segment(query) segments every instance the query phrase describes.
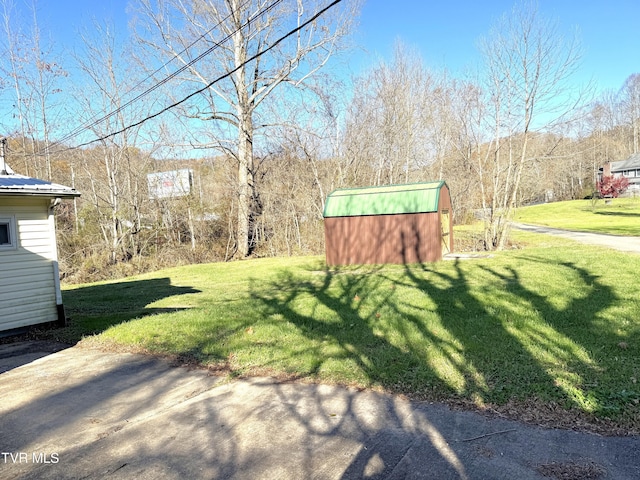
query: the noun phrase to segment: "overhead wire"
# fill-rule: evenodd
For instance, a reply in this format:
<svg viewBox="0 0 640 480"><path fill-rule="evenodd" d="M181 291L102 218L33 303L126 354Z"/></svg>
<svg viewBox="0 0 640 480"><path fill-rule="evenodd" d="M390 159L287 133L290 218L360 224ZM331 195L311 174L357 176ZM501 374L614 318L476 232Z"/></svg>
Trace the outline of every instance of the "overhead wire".
<svg viewBox="0 0 640 480"><path fill-rule="evenodd" d="M189 94L182 99L171 104L163 108L157 112L146 117L141 120L128 125L116 131L87 142L78 145L74 148L79 148L90 145L97 142L103 141L133 128L137 127L150 120L157 117L173 108L202 93L218 82L230 76L248 64L274 48L291 36L300 31L313 22L328 10L343 0L334 0L307 20L278 39L268 47L260 51L231 70L218 77L201 88Z"/></svg>
<svg viewBox="0 0 640 480"><path fill-rule="evenodd" d="M263 9L254 14L235 30L193 59L186 63L180 68L139 94L116 109L95 120L91 123L80 126L59 140L49 145L49 148L63 143L85 131L103 122L109 118L121 112L130 105L151 93L177 76L210 54L226 42L236 33L249 25L257 18L267 13L284 0L275 0L274 2ZM142 80L128 92L129 93L165 68L171 63L184 54L197 43L214 30L218 28L233 15L230 13L213 27L201 35L188 46L178 53L172 58ZM60 150L65 151L69 149Z"/></svg>
<svg viewBox="0 0 640 480"><path fill-rule="evenodd" d="M111 117L158 88L203 58L228 40L229 36L217 43L213 47L189 62L179 69L115 110L110 112L89 124L81 126L55 143L60 144L74 137ZM149 75L130 90L130 92L145 82L189 50L193 46L231 17L231 13L213 27L203 34L168 61ZM274 4L270 5L266 11L282 1L283 0L277 0ZM251 22L253 18L247 21ZM238 28L244 28L244 25ZM258 14L263 14L259 11Z"/></svg>

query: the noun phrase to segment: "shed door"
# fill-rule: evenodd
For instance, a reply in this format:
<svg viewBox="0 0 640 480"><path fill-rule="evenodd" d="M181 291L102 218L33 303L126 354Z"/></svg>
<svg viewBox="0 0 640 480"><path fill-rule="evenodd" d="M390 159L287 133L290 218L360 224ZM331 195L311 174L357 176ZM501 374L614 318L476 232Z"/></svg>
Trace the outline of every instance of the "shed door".
<svg viewBox="0 0 640 480"><path fill-rule="evenodd" d="M443 255L450 253L450 213L448 209L443 209L440 214L441 222L441 228L442 250Z"/></svg>

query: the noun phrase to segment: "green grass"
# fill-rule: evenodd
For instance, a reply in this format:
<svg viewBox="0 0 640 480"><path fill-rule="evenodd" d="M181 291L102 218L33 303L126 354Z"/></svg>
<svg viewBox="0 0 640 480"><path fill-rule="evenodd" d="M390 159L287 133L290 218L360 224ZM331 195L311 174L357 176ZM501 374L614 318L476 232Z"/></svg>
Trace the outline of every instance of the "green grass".
<svg viewBox="0 0 640 480"><path fill-rule="evenodd" d="M604 200L593 201L589 200L577 200L537 205L518 209L514 220L521 222L571 230L630 236L640 236L640 198L619 198L612 199L610 204L606 204Z"/></svg>
<svg viewBox="0 0 640 480"><path fill-rule="evenodd" d="M320 257L266 259L175 268L116 282L66 287L62 294L73 325L53 333L68 342L84 338L84 344L173 356L224 369L234 375L269 374L402 392L415 397L499 405L532 400L612 421L634 431L640 431L640 284L637 280L640 257L569 243L548 243L548 238L539 236L538 246L501 253L485 259L410 266L374 266L328 269Z"/></svg>

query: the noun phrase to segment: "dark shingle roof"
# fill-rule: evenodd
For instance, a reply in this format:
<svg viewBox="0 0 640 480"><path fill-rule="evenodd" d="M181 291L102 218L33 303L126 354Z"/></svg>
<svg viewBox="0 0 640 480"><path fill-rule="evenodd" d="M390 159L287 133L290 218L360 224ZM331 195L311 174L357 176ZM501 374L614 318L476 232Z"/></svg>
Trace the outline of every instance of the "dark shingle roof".
<svg viewBox="0 0 640 480"><path fill-rule="evenodd" d="M624 160L620 161L611 162L611 172L619 172L625 170L636 169L640 169L640 154L632 154L630 157Z"/></svg>

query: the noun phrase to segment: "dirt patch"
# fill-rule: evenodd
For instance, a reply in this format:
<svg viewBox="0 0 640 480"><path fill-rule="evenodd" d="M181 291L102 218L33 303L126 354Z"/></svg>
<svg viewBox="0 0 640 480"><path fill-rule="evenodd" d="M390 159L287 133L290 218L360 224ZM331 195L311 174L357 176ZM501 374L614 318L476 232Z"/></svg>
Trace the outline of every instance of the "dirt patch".
<svg viewBox="0 0 640 480"><path fill-rule="evenodd" d="M440 398L434 399L421 398L418 400L437 401L443 403L456 410L473 411L491 417L496 417L551 429L558 429L569 430L606 436L631 436L640 435L640 426L637 418L625 418L613 420L599 417L589 413L571 409L567 410L555 402L546 402L538 399L518 400L511 400L503 405L485 404L480 406L469 400Z"/></svg>
<svg viewBox="0 0 640 480"><path fill-rule="evenodd" d="M505 417L523 422L548 428L558 428L598 434L605 436L627 436L640 434L640 427L636 421L626 421L622 418L615 421L605 418L601 418L589 413L573 409L566 409L554 402L545 402L536 399L525 400L510 400L504 405L492 407L494 411Z"/></svg>

